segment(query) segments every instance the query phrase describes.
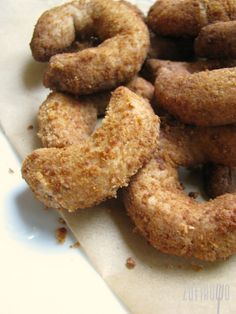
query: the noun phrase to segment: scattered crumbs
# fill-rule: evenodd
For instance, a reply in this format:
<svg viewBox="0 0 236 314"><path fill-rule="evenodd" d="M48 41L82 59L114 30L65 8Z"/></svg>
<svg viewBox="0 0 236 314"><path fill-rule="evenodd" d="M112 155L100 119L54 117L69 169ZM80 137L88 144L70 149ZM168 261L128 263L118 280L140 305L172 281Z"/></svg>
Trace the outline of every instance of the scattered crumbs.
<svg viewBox="0 0 236 314"><path fill-rule="evenodd" d="M126 263L126 267L129 269L133 269L136 265L135 260L134 262L133 258L129 257L128 259L127 257Z"/></svg>
<svg viewBox="0 0 236 314"><path fill-rule="evenodd" d="M110 214L111 213L111 209L110 208L106 208L107 213Z"/></svg>
<svg viewBox="0 0 236 314"><path fill-rule="evenodd" d="M56 238L59 244L63 244L65 241L67 234L67 229L63 227L56 229Z"/></svg>
<svg viewBox="0 0 236 314"><path fill-rule="evenodd" d="M61 224L66 225L66 224L65 220L61 217L58 217L58 222Z"/></svg>
<svg viewBox="0 0 236 314"><path fill-rule="evenodd" d="M43 210L47 211L48 209L49 211L49 207L45 206L44 205Z"/></svg>
<svg viewBox="0 0 236 314"><path fill-rule="evenodd" d="M180 181L180 186L184 191L185 187L184 184L181 182Z"/></svg>
<svg viewBox="0 0 236 314"><path fill-rule="evenodd" d="M14 172L14 170L10 168L9 167L8 172L9 174L13 174Z"/></svg>
<svg viewBox="0 0 236 314"><path fill-rule="evenodd" d="M205 268L201 265L195 264L196 263L191 263L191 269L197 272L201 271Z"/></svg>
<svg viewBox="0 0 236 314"><path fill-rule="evenodd" d="M80 246L80 242L78 241L73 244L69 246L71 247L69 248L79 248Z"/></svg>
<svg viewBox="0 0 236 314"><path fill-rule="evenodd" d="M197 192L189 192L188 196L195 199L199 196L199 193Z"/></svg>
<svg viewBox="0 0 236 314"><path fill-rule="evenodd" d="M27 130L33 130L34 126L33 128L33 125L29 125L27 128Z"/></svg>

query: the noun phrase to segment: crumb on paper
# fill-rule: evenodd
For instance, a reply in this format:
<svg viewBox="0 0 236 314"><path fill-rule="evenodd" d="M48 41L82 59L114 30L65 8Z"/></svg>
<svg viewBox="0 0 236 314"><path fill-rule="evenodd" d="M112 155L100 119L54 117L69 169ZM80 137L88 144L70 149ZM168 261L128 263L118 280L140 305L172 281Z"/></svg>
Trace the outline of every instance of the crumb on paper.
<svg viewBox="0 0 236 314"><path fill-rule="evenodd" d="M188 196L194 199L196 199L199 195L199 193L197 192L192 192L194 191L190 192L189 192Z"/></svg>
<svg viewBox="0 0 236 314"><path fill-rule="evenodd" d="M29 125L27 128L27 130L33 130L34 129L33 125Z"/></svg>
<svg viewBox="0 0 236 314"><path fill-rule="evenodd" d="M73 244L69 246L71 247L69 248L79 248L80 246L80 242L78 241Z"/></svg>
<svg viewBox="0 0 236 314"><path fill-rule="evenodd" d="M66 224L65 220L61 217L58 217L58 222L61 224L66 225Z"/></svg>
<svg viewBox="0 0 236 314"><path fill-rule="evenodd" d="M132 257L128 257L130 258L127 258L126 263L126 267L129 269L133 269L136 265L136 264Z"/></svg>
<svg viewBox="0 0 236 314"><path fill-rule="evenodd" d="M67 234L67 229L63 227L59 227L61 228L57 228L56 231L56 238L59 244L63 244L65 241Z"/></svg>
<svg viewBox="0 0 236 314"><path fill-rule="evenodd" d="M13 174L14 172L14 170L10 168L9 167L8 172L9 174Z"/></svg>

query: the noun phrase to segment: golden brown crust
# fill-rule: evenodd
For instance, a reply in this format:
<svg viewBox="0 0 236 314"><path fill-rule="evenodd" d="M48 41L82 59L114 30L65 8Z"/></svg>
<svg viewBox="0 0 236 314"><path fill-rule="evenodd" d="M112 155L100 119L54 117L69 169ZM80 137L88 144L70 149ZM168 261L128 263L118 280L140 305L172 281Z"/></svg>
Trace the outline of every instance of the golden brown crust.
<svg viewBox="0 0 236 314"><path fill-rule="evenodd" d="M147 20L148 26L156 33L163 36L174 36L179 37L187 35L190 36L196 36L200 30L201 26L200 17L200 12L199 1L189 0L182 1L170 0L158 0L150 9Z"/></svg>
<svg viewBox="0 0 236 314"><path fill-rule="evenodd" d="M88 140L84 141L82 145L72 145L63 149L51 148L39 149L35 151L25 159L22 168L22 175L36 195L46 206L57 208L65 208L71 211L81 208L89 207L99 203L107 198L114 197L118 188L127 185L131 176L135 174L140 167L150 158L157 144L159 119L153 112L148 102L130 91L124 87L120 87L113 93L106 116L101 125Z"/></svg>
<svg viewBox="0 0 236 314"><path fill-rule="evenodd" d="M40 107L38 114L38 135L44 147L65 147L74 144L79 144L89 136L94 130L97 120L97 116L104 116L111 97L111 92L104 92L86 96L81 96L76 98L68 95L56 92L52 92L47 98ZM141 96L148 101L152 100L154 93L154 86L143 78L139 77L134 77L126 86L132 91Z"/></svg>
<svg viewBox="0 0 236 314"><path fill-rule="evenodd" d="M47 98L40 107L37 118L38 118L38 135L44 147L65 147L74 144L79 144L89 136L94 130L97 120L97 116L104 116L111 97L111 92L104 92L86 96L81 96L76 98L59 92L52 92ZM152 100L154 93L154 86L143 78L136 76L126 86L132 91L141 96L148 101Z"/></svg>
<svg viewBox="0 0 236 314"><path fill-rule="evenodd" d="M234 0L162 0L158 0L151 8L149 12L147 21L152 30L158 34L165 36L174 36L178 37L185 36L189 36L196 37L203 26L219 21L228 21L236 19L236 5Z"/></svg>
<svg viewBox="0 0 236 314"><path fill-rule="evenodd" d="M122 0L118 0L127 6L131 9L132 9L135 14L143 20L145 21L145 16L143 12L135 5L129 2L130 1Z"/></svg>
<svg viewBox="0 0 236 314"><path fill-rule="evenodd" d="M222 195L226 193L232 193L236 192L236 168L234 167L231 168L223 165L209 163L205 165L204 164L203 170L204 184L207 195L211 198L214 198L218 196Z"/></svg>
<svg viewBox="0 0 236 314"><path fill-rule="evenodd" d="M199 203L194 199L185 193L182 186L179 181L177 170L178 166L192 166L205 161L215 159L216 153L212 152L214 140L209 148L207 140L212 138L212 133L218 134L220 127L216 128L215 131L209 131L215 128L195 128L182 125L178 122L171 124L162 120L161 131L160 146L156 151L153 157L132 179L128 187L124 192L124 202L129 215L142 235L156 248L165 253L188 257L193 257L208 261L213 261L220 258L226 258L236 252L236 209L235 205L236 199L236 193L232 194L226 194L211 201L203 203ZM220 153L221 145L222 144L218 143L218 157L224 158ZM236 162L235 155L234 162Z"/></svg>
<svg viewBox="0 0 236 314"><path fill-rule="evenodd" d="M150 162L145 165L131 181L128 187L124 193L124 202L129 215L132 219L140 232L155 248L165 253L188 257L193 257L208 261L214 261L217 259L226 258L236 252L236 209L235 205L236 199L236 194L226 194L208 202L200 203L185 194L180 184L175 164L165 154L165 149L157 152Z"/></svg>
<svg viewBox="0 0 236 314"><path fill-rule="evenodd" d="M153 58L149 58L145 63L143 73L144 73L146 78L152 82L154 83L158 74L159 70L162 68L166 68L170 70L175 73L181 73L186 74L199 72L207 70L222 69L220 68L231 67L235 67L236 65L236 61L234 60L229 59L223 60L225 59L205 60L199 60L191 62L182 62L166 60L162 60Z"/></svg>
<svg viewBox="0 0 236 314"><path fill-rule="evenodd" d="M195 51L197 55L201 57L214 58L236 58L236 21L232 21L228 22L220 22L212 24L202 28L198 36L195 41Z"/></svg>
<svg viewBox="0 0 236 314"><path fill-rule="evenodd" d="M154 85L153 85L149 82L143 78L139 76L134 76L125 86L138 95L150 102L153 99L154 95ZM105 91L107 92L102 92L90 95L83 96L82 99L85 99L90 102L97 108L98 112L98 116L100 117L105 115L106 109L109 103L112 91Z"/></svg>
<svg viewBox="0 0 236 314"><path fill-rule="evenodd" d="M93 103L87 99L76 99L70 96L60 93L52 92L47 98L40 107L37 118L38 118L38 135L44 147L59 147L57 148L68 146L74 144L79 144L91 134L95 127L97 119L97 110Z"/></svg>
<svg viewBox="0 0 236 314"><path fill-rule="evenodd" d="M154 95L154 86L150 82L139 76L134 76L125 86L138 95L150 102L153 99ZM98 112L98 117L102 117L105 115L106 109L109 103L112 92L113 91L105 91L107 92L102 92L93 94L91 95L81 96L80 98L85 100L85 101L93 104L96 108Z"/></svg>
<svg viewBox="0 0 236 314"><path fill-rule="evenodd" d="M42 14L36 24L30 45L33 56L35 60L43 62L49 61L50 57L56 54L71 51L71 52L80 51L94 46L94 38L97 42L98 38L94 37L92 31L93 18L92 13L92 0L90 4L83 0L78 1L74 1L54 8L46 11ZM144 20L144 16L138 7L124 0L120 0L121 3L125 5L135 13L136 15ZM83 10L81 19L81 13L77 10ZM78 33L80 34L80 38L78 40ZM88 12L85 12L87 8Z"/></svg>
<svg viewBox="0 0 236 314"><path fill-rule="evenodd" d="M197 127L185 125L178 121L167 118L162 118L161 129L162 129L161 136L161 140L162 144L165 149L165 154L178 165L188 166L192 166L210 161L217 164L221 164L232 167L236 165L236 152L235 148L236 138L236 126L234 125L211 127Z"/></svg>
<svg viewBox="0 0 236 314"><path fill-rule="evenodd" d="M236 199L236 193L224 195L208 202L200 203L185 193L179 181L177 169L180 166L193 166L208 161L217 162L220 158L230 164L236 164L236 153L235 149L236 139L236 129L232 126L206 128L186 126L168 117L162 118L161 127L160 145L153 157L132 179L128 187L124 192L124 202L129 215L142 235L156 248L165 253L188 257L194 257L208 261L213 261L220 258L226 258L236 252L236 209L235 205ZM229 143L230 151L226 152L222 146L229 140L231 135L235 141Z"/></svg>
<svg viewBox="0 0 236 314"><path fill-rule="evenodd" d="M68 5L63 5L63 6L52 9L44 12L40 17L36 24L30 44L31 51L33 56L35 60L44 62L49 60L51 56L64 51L68 47L75 41L76 37L73 20L73 16L68 18ZM86 23L89 24L89 19ZM67 16L65 20L64 16ZM60 41L57 39L60 38Z"/></svg>
<svg viewBox="0 0 236 314"><path fill-rule="evenodd" d="M151 101L154 95L154 86L149 82L143 78L138 76L136 76L125 86L138 95L142 97L148 101Z"/></svg>
<svg viewBox="0 0 236 314"><path fill-rule="evenodd" d="M236 123L236 100L234 94L236 78L236 68L227 68L190 74L186 73L175 73L165 68L161 68L158 74L155 85L155 95L157 103L162 107L185 123L203 126L215 126Z"/></svg>
<svg viewBox="0 0 236 314"><path fill-rule="evenodd" d="M81 0L71 2L59 7L54 8L44 13L40 18L35 28L31 46L35 58L43 60L53 56L50 61L44 77L44 82L45 86L57 91L65 91L76 94L90 94L100 91L114 88L120 84L129 80L138 73L147 54L149 47L149 33L147 28L143 21L134 9L130 8L122 2L117 1L97 0ZM61 53L67 47L71 45L75 39L77 33L85 36L94 34L100 39L102 43L96 47L85 49L81 51L72 53ZM37 56L42 54L42 58Z"/></svg>

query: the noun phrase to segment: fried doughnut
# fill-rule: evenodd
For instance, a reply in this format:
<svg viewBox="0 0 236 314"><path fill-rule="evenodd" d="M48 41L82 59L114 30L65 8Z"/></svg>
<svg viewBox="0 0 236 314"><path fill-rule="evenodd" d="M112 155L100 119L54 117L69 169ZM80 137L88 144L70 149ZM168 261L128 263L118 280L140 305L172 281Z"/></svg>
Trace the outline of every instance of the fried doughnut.
<svg viewBox="0 0 236 314"><path fill-rule="evenodd" d="M123 86L114 91L106 115L100 127L89 138L79 145L73 145L63 148L45 148L36 150L25 159L22 168L22 175L39 200L41 200L46 206L56 208L64 208L70 211L74 211L79 208L86 208L97 204L110 197L115 197L117 189L128 184L129 180L147 160L149 160L157 144L159 119L153 112L149 103Z"/></svg>
<svg viewBox="0 0 236 314"><path fill-rule="evenodd" d="M236 122L236 100L235 96L236 74L236 67L234 68L227 68L200 72L191 74L187 73L177 73L165 68L160 69L155 84L155 94L156 100L159 105L170 113L179 118L182 122L202 126L213 126L231 124Z"/></svg>
<svg viewBox="0 0 236 314"><path fill-rule="evenodd" d="M222 165L210 163L208 163L203 166L203 172L204 184L207 195L211 198L214 198L218 196L222 195L226 193L232 193L236 192L236 167L229 167Z"/></svg>
<svg viewBox="0 0 236 314"><path fill-rule="evenodd" d="M236 211L235 206L236 198L236 194L226 194L204 204L200 204L195 200L185 194L178 179L177 167L170 162L164 153L158 152L154 158L133 178L128 188L124 197L125 205L129 215L132 219L138 229L153 246L162 252L179 256L193 257L208 261L214 261L220 258L226 258L236 252Z"/></svg>
<svg viewBox="0 0 236 314"><path fill-rule="evenodd" d="M40 107L37 118L38 118L38 135L44 147L65 147L74 144L79 144L89 136L94 130L97 120L97 116L103 116L109 103L111 95L111 92L105 92L97 94L75 98L68 95L57 92L52 92L47 98ZM139 77L134 77L126 86L132 91L141 96L149 102L153 97L154 91L154 86L143 78Z"/></svg>
<svg viewBox="0 0 236 314"><path fill-rule="evenodd" d="M149 33L147 28L140 16L131 8L122 2L117 1L97 0L90 0L88 1L81 0L68 3L45 12L39 19L36 25L31 43L31 47L34 57L38 60L47 60L51 57L49 64L44 76L44 85L54 90L65 91L75 94L91 94L95 92L114 88L119 85L131 79L140 69L149 49ZM76 53L61 53L74 42L77 34L86 36L93 35L99 38L102 43L96 47L83 50Z"/></svg>
<svg viewBox="0 0 236 314"><path fill-rule="evenodd" d="M228 21L236 19L236 4L234 0L159 0L154 3L148 14L147 22L151 29L156 33L163 36L174 36L178 37L187 36L196 37L202 28L207 25L219 21Z"/></svg>
<svg viewBox="0 0 236 314"><path fill-rule="evenodd" d="M60 93L52 92L47 98L40 107L38 115L38 136L41 140L44 147L63 147L74 144L78 144L87 138L91 134L95 127L97 119L97 110L93 102L89 101L89 99L82 99L78 100L70 96Z"/></svg>
<svg viewBox="0 0 236 314"><path fill-rule="evenodd" d="M214 261L221 258L226 258L236 252L236 194L226 194L215 199L204 203L199 203L194 199L185 194L182 186L179 182L177 168L180 166L188 166L203 160L200 149L196 152L196 146L189 141L182 138L185 133L181 129L178 135L175 132L179 126L162 130L161 135L160 148L156 150L154 157L132 178L128 187L124 192L124 202L129 215L142 235L156 248L162 252L179 256L192 257L208 261ZM208 159L212 159L211 149L214 145L212 144L208 151L207 155ZM218 149L219 155L221 147L219 145ZM207 133L201 132L204 137ZM207 144L203 144L206 150Z"/></svg>
<svg viewBox="0 0 236 314"><path fill-rule="evenodd" d="M212 24L202 28L198 36L195 41L195 51L197 55L201 57L214 58L236 58L236 21L232 21L228 22L220 22Z"/></svg>
<svg viewBox="0 0 236 314"><path fill-rule="evenodd" d="M94 39L97 43L98 37L92 35L92 29L85 29L86 25L93 22L88 18L92 19L87 11L92 9L92 4L86 4L85 1L79 0L81 1L74 1L51 9L43 13L36 24L30 44L32 54L35 60L43 62L49 61L52 56L56 54L66 52L70 50L74 51L81 50L95 46ZM120 3L122 3L128 7L138 16L144 19L144 16L138 7L124 0L120 0ZM67 16L65 20L63 14L67 13L71 16ZM76 25L72 25L74 19ZM80 13L79 10L84 10L85 11ZM60 25L63 20L64 24ZM49 23L50 27L46 24ZM87 5L89 7L83 7ZM82 20L83 16L84 20Z"/></svg>

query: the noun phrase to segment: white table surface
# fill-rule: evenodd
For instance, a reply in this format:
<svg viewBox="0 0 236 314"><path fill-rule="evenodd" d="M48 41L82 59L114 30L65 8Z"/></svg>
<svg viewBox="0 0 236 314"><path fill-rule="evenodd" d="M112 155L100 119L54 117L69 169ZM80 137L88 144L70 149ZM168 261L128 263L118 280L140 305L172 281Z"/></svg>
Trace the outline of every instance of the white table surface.
<svg viewBox="0 0 236 314"><path fill-rule="evenodd" d="M5 137L0 130L0 217L0 246L1 250L0 261L0 314L82 314L94 313L124 314L128 312L111 291L89 262L81 249L70 248L71 244L75 242L72 235L68 236L66 242L62 245L57 244L55 236L55 229L62 226L58 221L58 214L50 210L46 211L40 203L36 201L24 182L21 178L20 169L20 162ZM14 173L10 173L9 169L13 169Z"/></svg>

